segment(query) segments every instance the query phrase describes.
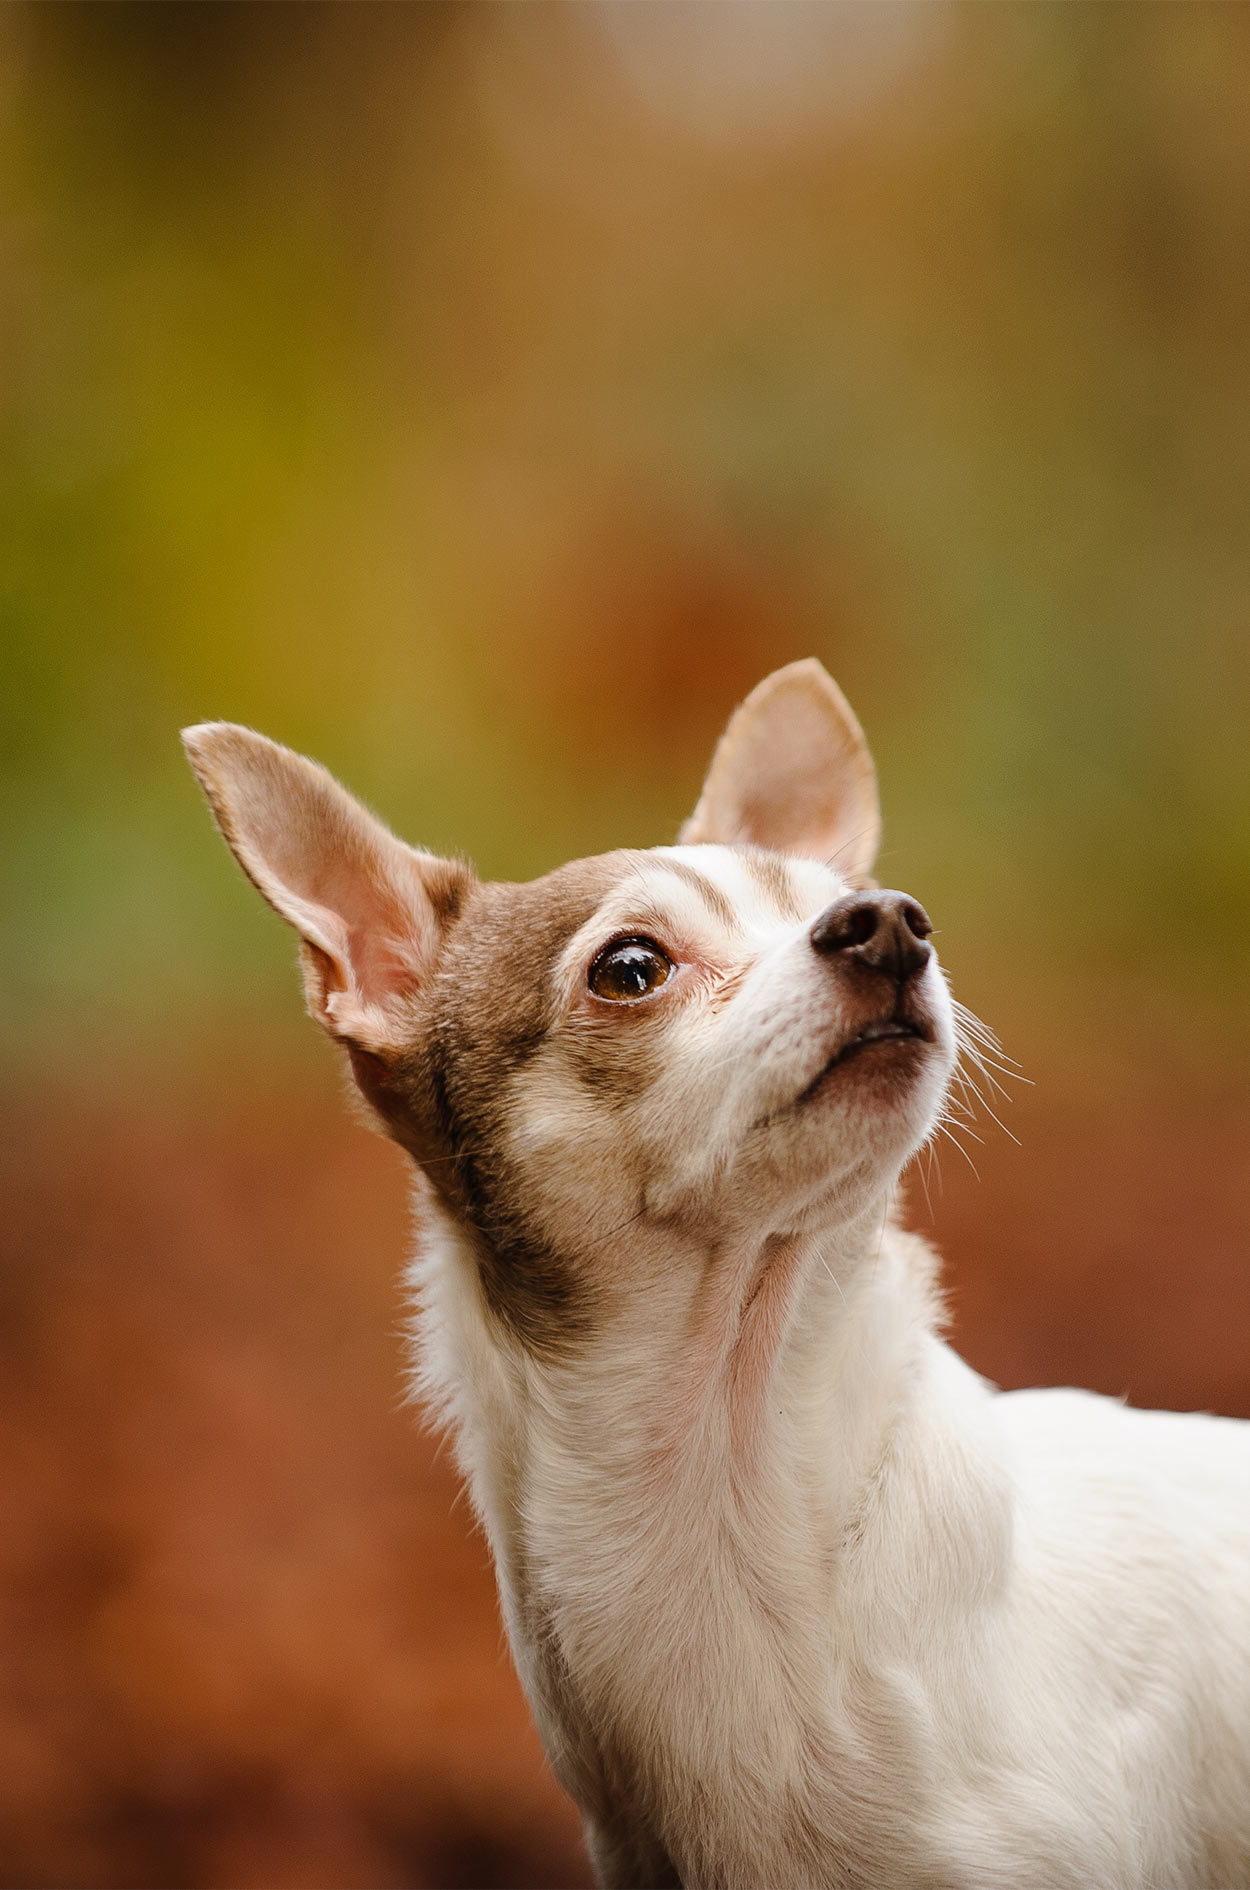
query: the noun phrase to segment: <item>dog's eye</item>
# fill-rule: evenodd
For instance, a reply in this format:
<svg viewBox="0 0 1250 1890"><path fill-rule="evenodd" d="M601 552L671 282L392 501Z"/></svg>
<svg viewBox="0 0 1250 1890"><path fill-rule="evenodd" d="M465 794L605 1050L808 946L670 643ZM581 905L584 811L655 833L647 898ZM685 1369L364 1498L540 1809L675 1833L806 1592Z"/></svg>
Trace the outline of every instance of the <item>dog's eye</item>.
<svg viewBox="0 0 1250 1890"><path fill-rule="evenodd" d="M588 976L589 988L600 998L621 1002L645 997L667 981L672 969L671 961L654 942L645 938L631 938L617 941L605 948L592 963Z"/></svg>

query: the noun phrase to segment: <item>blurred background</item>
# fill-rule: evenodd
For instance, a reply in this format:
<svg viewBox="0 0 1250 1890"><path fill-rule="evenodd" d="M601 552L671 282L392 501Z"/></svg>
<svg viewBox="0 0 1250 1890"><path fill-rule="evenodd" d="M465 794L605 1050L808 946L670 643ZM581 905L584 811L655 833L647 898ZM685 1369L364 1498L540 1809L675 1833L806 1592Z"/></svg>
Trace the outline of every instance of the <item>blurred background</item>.
<svg viewBox="0 0 1250 1890"><path fill-rule="evenodd" d="M180 724L228 716L317 755L411 839L523 878L577 853L673 837L728 709L771 666L818 653L854 701L880 763L887 834L881 874L928 905L959 994L995 1027L1029 1079L961 1151L948 1145L911 1208L945 1253L956 1343L1001 1384L1069 1380L1148 1402L1250 1413L1250 741L1250 125L1246 7L793 2L480 4L8 6L0 10L0 730L4 1061L0 1305L0 1881L13 1886L576 1885L589 1881L573 1814L546 1773L503 1648L486 1557L446 1459L400 1404L399 1269L407 1236L403 1162L347 1118L333 1057L301 1015L291 935L259 904L212 831L176 743Z"/></svg>

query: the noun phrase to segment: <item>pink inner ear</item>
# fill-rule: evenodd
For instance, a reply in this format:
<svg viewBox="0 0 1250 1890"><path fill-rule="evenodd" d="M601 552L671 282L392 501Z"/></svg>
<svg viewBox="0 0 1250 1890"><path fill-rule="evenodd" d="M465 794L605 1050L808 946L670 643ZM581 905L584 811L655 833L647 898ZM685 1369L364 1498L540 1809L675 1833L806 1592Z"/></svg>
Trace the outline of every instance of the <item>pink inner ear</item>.
<svg viewBox="0 0 1250 1890"><path fill-rule="evenodd" d="M401 925L393 914L389 925L380 919L376 925L352 928L349 934L349 954L357 985L365 1003L385 1003L389 998L411 993L418 986L425 943L414 915L409 916L406 938Z"/></svg>
<svg viewBox="0 0 1250 1890"><path fill-rule="evenodd" d="M713 759L699 804L682 837L691 842L749 842L766 848L830 861L850 877L863 877L872 865L880 826L873 769L861 730L833 682L818 664L805 661L766 679L733 716Z"/></svg>
<svg viewBox="0 0 1250 1890"><path fill-rule="evenodd" d="M839 833L836 802L826 786L824 794L810 777L784 775L756 782L744 796L738 816L743 835L753 843L782 852L797 852L824 858L830 848L825 844Z"/></svg>
<svg viewBox="0 0 1250 1890"><path fill-rule="evenodd" d="M454 910L469 874L465 868L418 853L397 839L321 767L249 730L223 723L203 725L186 733L188 753L213 806L225 838L259 890L304 939L308 992L315 1015L336 1034L378 1048L390 1029L385 1013L388 1001L413 990L434 955L445 916Z"/></svg>
<svg viewBox="0 0 1250 1890"><path fill-rule="evenodd" d="M416 873L404 870L415 855L381 828L376 836L367 815L353 821L338 807L303 803L289 822L281 819L281 810L269 807L266 825L256 824L246 844L250 862L268 895L323 960L325 992L350 991L365 1006L380 1004L415 985L435 927L428 899Z"/></svg>
<svg viewBox="0 0 1250 1890"><path fill-rule="evenodd" d="M336 819L317 826L314 834L322 850L319 858L294 861L288 852L288 870L308 876L307 903L327 915L336 948L330 955L330 988L344 990L365 1008L386 1007L391 1000L413 993L436 950L440 925L421 868L423 859L360 811L360 819ZM429 860L429 868L436 876L444 863Z"/></svg>

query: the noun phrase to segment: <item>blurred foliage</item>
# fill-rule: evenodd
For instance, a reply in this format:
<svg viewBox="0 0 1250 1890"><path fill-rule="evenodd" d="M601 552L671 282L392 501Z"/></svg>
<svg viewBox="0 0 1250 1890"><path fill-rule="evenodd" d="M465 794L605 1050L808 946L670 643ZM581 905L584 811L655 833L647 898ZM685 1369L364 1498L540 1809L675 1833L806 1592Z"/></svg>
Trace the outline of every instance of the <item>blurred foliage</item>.
<svg viewBox="0 0 1250 1890"><path fill-rule="evenodd" d="M1097 985L1212 1057L1247 1044L1227 1005L1245 975L1250 847L1246 738L1250 268L1245 9L929 5L661 8L584 6L11 7L2 14L3 471L0 475L5 999L11 1048L57 1058L82 1044L163 1054L242 1023L271 1032L286 957L215 850L175 747L180 722L240 718L319 755L415 840L470 851L487 871L527 876L578 850L667 839L693 796L709 742L731 701L771 664L813 649L839 674L875 742L889 822L884 876L914 886L940 913L948 954L1007 1031Z"/></svg>

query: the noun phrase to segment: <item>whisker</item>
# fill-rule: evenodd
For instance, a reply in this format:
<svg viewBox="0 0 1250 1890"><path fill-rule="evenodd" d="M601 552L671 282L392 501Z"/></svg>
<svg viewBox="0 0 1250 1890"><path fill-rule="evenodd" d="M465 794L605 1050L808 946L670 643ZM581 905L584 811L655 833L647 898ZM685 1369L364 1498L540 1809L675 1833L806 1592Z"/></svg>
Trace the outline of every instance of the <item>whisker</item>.
<svg viewBox="0 0 1250 1890"><path fill-rule="evenodd" d="M924 1145L920 1152L925 1158L925 1166L920 1171L921 1183L930 1220L934 1218L934 1210L929 1186L929 1182L932 1165L933 1146L930 1138Z"/></svg>
<svg viewBox="0 0 1250 1890"><path fill-rule="evenodd" d="M843 842L824 860L824 864L832 870L838 870L837 863L847 851L859 845L862 840L866 838L869 830L865 828L851 835Z"/></svg>
<svg viewBox="0 0 1250 1890"><path fill-rule="evenodd" d="M953 1133L948 1125L944 1123L938 1123L935 1128L935 1134L943 1135L953 1143L968 1164L977 1180L980 1181L979 1173L974 1162L966 1149Z"/></svg>
<svg viewBox="0 0 1250 1890"><path fill-rule="evenodd" d="M1013 1059L1003 1049L992 1029L962 1002L952 996L951 1005L957 1056L947 1121L955 1110L972 1114L978 1107L1019 1147L1019 1139L1004 1123L994 1107L991 1096L1006 1102L1012 1100L1004 1082L1029 1082ZM971 1135L966 1123L960 1122L960 1127Z"/></svg>

